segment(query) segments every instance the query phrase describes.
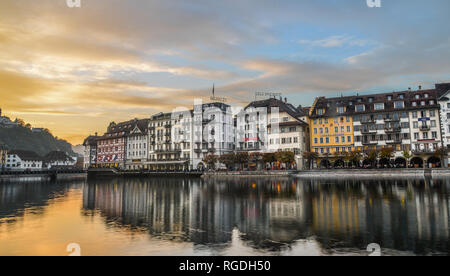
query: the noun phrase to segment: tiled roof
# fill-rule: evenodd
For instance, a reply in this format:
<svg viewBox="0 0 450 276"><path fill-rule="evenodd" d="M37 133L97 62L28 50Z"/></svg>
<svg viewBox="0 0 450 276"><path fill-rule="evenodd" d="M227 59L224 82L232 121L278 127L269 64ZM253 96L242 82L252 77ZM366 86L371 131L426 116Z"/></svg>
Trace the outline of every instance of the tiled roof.
<svg viewBox="0 0 450 276"><path fill-rule="evenodd" d="M359 114L370 113L395 112L414 109L419 109L439 107L437 100L438 100L438 89L429 89L427 90L405 91L397 92L363 95L349 96L345 97L329 98L322 97L318 98L310 115L312 117L323 117L342 116ZM394 103L398 101L404 101L404 108L394 108ZM375 110L373 106L377 103L384 103L384 109L380 110ZM365 112L357 112L355 108L358 105L365 105ZM338 113L338 107L345 107L345 113ZM317 111L319 109L325 109L325 113L323 115L319 115ZM426 101L426 105L422 106L420 101ZM419 99L416 99L416 95L419 95ZM430 101L434 101L434 103L430 105ZM414 102L416 102L417 106L413 106ZM428 95L427 99L424 95Z"/></svg>
<svg viewBox="0 0 450 276"><path fill-rule="evenodd" d="M42 157L41 157L36 153L32 151L22 150L12 150L7 153L13 155L18 155L20 158L21 159L25 161L42 161Z"/></svg>
<svg viewBox="0 0 450 276"><path fill-rule="evenodd" d="M42 159L45 160L46 162L61 161L73 161L73 159L64 152L60 151L53 151L49 153Z"/></svg>

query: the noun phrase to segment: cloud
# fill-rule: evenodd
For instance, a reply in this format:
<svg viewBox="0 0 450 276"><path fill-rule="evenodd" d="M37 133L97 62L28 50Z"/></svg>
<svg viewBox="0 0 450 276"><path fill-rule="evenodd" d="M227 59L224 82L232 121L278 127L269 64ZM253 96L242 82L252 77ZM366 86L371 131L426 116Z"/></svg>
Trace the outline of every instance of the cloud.
<svg viewBox="0 0 450 276"><path fill-rule="evenodd" d="M369 44L369 41L366 40L356 39L352 36L340 35L334 35L336 36L331 36L327 38L319 40L300 40L299 43L305 45L313 47L322 47L326 48L341 47L346 47L344 46L353 47L357 46L360 47L365 46Z"/></svg>

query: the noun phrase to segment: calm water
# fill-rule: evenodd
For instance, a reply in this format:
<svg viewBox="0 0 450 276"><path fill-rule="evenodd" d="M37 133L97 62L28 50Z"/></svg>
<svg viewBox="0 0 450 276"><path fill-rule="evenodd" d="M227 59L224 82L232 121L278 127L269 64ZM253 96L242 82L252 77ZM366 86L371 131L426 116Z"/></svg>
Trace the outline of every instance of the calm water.
<svg viewBox="0 0 450 276"><path fill-rule="evenodd" d="M386 180L372 181L350 180L236 179L223 180L177 179L162 178L158 179L112 179L54 182L0 183L0 255L67 255L66 246L70 243L80 243L82 255L367 255L366 246L371 243L380 243L383 255L450 255L449 220L450 179L434 180Z"/></svg>

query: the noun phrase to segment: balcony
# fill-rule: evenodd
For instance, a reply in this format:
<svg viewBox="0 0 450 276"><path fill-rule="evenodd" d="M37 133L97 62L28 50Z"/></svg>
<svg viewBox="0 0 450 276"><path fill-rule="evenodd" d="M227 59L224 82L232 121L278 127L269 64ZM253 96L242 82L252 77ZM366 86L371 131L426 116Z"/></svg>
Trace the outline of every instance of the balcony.
<svg viewBox="0 0 450 276"><path fill-rule="evenodd" d="M428 125L420 125L419 128L421 131L428 131L432 128Z"/></svg>
<svg viewBox="0 0 450 276"><path fill-rule="evenodd" d="M373 118L369 119L361 119L361 124L370 124L375 123L375 119Z"/></svg>
<svg viewBox="0 0 450 276"><path fill-rule="evenodd" d="M398 118L384 118L384 121L387 122L399 122L400 120L399 116Z"/></svg>
<svg viewBox="0 0 450 276"><path fill-rule="evenodd" d="M366 134L376 133L378 131L375 129L363 129L365 128L361 129L361 133Z"/></svg>
<svg viewBox="0 0 450 276"><path fill-rule="evenodd" d="M400 144L402 143L402 139L393 139L391 140L387 140L386 143L389 144Z"/></svg>
<svg viewBox="0 0 450 276"><path fill-rule="evenodd" d="M427 148L429 149L414 149L413 148L412 153L417 155L422 154L433 154L435 153L435 149L431 149Z"/></svg>
<svg viewBox="0 0 450 276"><path fill-rule="evenodd" d="M362 143L364 145L376 145L378 144L378 140L363 140Z"/></svg>
<svg viewBox="0 0 450 276"><path fill-rule="evenodd" d="M385 132L388 133L392 133L401 132L401 128L399 127L387 127L386 129L385 127Z"/></svg>

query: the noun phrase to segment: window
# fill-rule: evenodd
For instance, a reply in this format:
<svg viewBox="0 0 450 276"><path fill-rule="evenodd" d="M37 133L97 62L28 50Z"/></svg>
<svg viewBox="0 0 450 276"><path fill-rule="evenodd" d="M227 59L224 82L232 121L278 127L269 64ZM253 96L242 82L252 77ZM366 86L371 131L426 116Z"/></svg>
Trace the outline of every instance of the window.
<svg viewBox="0 0 450 276"><path fill-rule="evenodd" d="M425 101L421 101L421 106L425 106L426 104L426 102Z"/></svg>
<svg viewBox="0 0 450 276"><path fill-rule="evenodd" d="M350 122L350 117L346 117L346 122Z"/></svg>
<svg viewBox="0 0 450 276"><path fill-rule="evenodd" d="M374 105L374 109L377 110L384 110L384 103L377 103Z"/></svg>
<svg viewBox="0 0 450 276"><path fill-rule="evenodd" d="M335 143L339 143L339 137L335 137Z"/></svg>
<svg viewBox="0 0 450 276"><path fill-rule="evenodd" d="M413 122L413 128L416 129L418 128L418 122Z"/></svg>
<svg viewBox="0 0 450 276"><path fill-rule="evenodd" d="M392 96L390 95L388 95L387 98L388 101L391 101L392 100Z"/></svg>
<svg viewBox="0 0 450 276"><path fill-rule="evenodd" d="M365 105L357 105L356 108L356 112L364 112L365 110Z"/></svg>
<svg viewBox="0 0 450 276"><path fill-rule="evenodd" d="M345 112L345 107L338 107L337 113L338 112L340 114L346 113Z"/></svg>
<svg viewBox="0 0 450 276"><path fill-rule="evenodd" d="M338 133L339 131L338 127L335 127L335 133Z"/></svg>
<svg viewBox="0 0 450 276"><path fill-rule="evenodd" d="M436 127L436 122L437 121L433 120L431 122L431 127Z"/></svg>
<svg viewBox="0 0 450 276"><path fill-rule="evenodd" d="M437 139L437 132L432 132L432 137L433 139Z"/></svg>
<svg viewBox="0 0 450 276"><path fill-rule="evenodd" d="M347 136L347 142L351 142L352 139L351 136Z"/></svg>
<svg viewBox="0 0 450 276"><path fill-rule="evenodd" d="M345 143L345 136L342 136L341 138L341 142L344 143Z"/></svg>
<svg viewBox="0 0 450 276"><path fill-rule="evenodd" d="M399 99L404 99L404 94L400 94L399 97Z"/></svg>
<svg viewBox="0 0 450 276"><path fill-rule="evenodd" d="M416 94L415 97L415 99L420 99L420 95L418 94Z"/></svg>
<svg viewBox="0 0 450 276"><path fill-rule="evenodd" d="M322 109L318 109L317 111L318 115L323 115L324 114L324 110Z"/></svg>
<svg viewBox="0 0 450 276"><path fill-rule="evenodd" d="M320 144L323 144L324 141L323 138L320 138Z"/></svg>
<svg viewBox="0 0 450 276"><path fill-rule="evenodd" d="M325 133L328 134L329 132L328 127L325 127Z"/></svg>
<svg viewBox="0 0 450 276"><path fill-rule="evenodd" d="M314 134L317 134L317 128L314 128L313 132L314 130Z"/></svg>
<svg viewBox="0 0 450 276"><path fill-rule="evenodd" d="M314 143L317 144L318 142L318 138L314 138Z"/></svg>
<svg viewBox="0 0 450 276"><path fill-rule="evenodd" d="M418 115L416 111L415 111L413 112L412 113L412 117L414 118L418 118Z"/></svg>
<svg viewBox="0 0 450 276"><path fill-rule="evenodd" d="M430 110L430 117L434 117L435 115L435 111L434 110Z"/></svg>
<svg viewBox="0 0 450 276"><path fill-rule="evenodd" d="M347 132L350 132L351 131L351 127L349 126L347 126Z"/></svg>
<svg viewBox="0 0 450 276"><path fill-rule="evenodd" d="M430 105L434 105L435 104L434 100L430 100L429 103Z"/></svg>
<svg viewBox="0 0 450 276"><path fill-rule="evenodd" d="M325 140L327 145L329 142L329 137L325 137L327 138Z"/></svg>
<svg viewBox="0 0 450 276"><path fill-rule="evenodd" d="M415 107L417 106L417 102L412 102L412 106Z"/></svg>
<svg viewBox="0 0 450 276"><path fill-rule="evenodd" d="M394 108L398 109L403 108L404 108L404 102L402 101L398 101L394 102Z"/></svg>
<svg viewBox="0 0 450 276"><path fill-rule="evenodd" d="M414 133L414 139L417 139L415 140L419 139L419 133Z"/></svg>
<svg viewBox="0 0 450 276"><path fill-rule="evenodd" d="M447 103L447 108L449 108L450 110L450 103Z"/></svg>

